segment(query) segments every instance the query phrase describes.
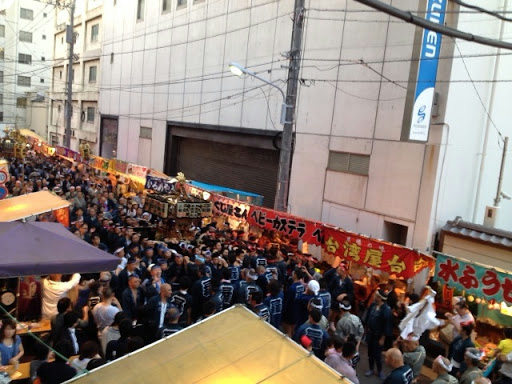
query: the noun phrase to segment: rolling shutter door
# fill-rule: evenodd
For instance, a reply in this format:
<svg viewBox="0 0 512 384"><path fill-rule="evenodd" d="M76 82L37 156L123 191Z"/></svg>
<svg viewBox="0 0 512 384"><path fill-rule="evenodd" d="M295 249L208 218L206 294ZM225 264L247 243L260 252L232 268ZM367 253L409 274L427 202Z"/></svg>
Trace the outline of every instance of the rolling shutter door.
<svg viewBox="0 0 512 384"><path fill-rule="evenodd" d="M177 141L177 171L182 173L189 179L259 194L264 196L264 206L273 207L276 188L279 158L279 151L273 150L247 147L209 141L179 137L175 137Z"/></svg>

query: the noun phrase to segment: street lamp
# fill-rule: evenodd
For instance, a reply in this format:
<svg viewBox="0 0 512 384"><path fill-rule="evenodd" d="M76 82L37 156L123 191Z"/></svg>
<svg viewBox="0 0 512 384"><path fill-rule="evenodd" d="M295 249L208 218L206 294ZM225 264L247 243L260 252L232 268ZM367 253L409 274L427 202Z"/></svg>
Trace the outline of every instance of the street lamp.
<svg viewBox="0 0 512 384"><path fill-rule="evenodd" d="M287 211L288 190L290 171L292 140L292 119L287 119L288 110L291 106L287 104L286 96L283 90L274 83L261 77L254 72L249 70L236 62L230 62L229 67L231 73L239 77L245 74L255 78L277 89L280 93L283 99L282 104L280 122L283 126L283 130L281 143L279 164L278 177L276 196L274 204L274 209L281 211Z"/></svg>

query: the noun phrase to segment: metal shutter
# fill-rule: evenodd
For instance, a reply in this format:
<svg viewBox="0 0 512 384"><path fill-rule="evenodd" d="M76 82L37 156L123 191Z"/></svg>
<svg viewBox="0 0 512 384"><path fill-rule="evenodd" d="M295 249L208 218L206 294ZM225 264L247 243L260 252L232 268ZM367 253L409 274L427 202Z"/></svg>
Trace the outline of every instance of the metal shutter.
<svg viewBox="0 0 512 384"><path fill-rule="evenodd" d="M189 179L259 194L264 196L264 206L273 207L276 189L279 157L279 152L267 149L255 148L227 144L204 140L193 139L173 136L173 140L177 140L177 171L182 173Z"/></svg>

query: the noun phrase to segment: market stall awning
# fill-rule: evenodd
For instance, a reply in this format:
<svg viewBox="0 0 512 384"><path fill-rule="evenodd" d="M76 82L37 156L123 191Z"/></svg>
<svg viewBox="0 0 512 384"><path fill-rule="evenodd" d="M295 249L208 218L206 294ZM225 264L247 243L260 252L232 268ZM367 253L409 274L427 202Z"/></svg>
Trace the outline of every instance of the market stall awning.
<svg viewBox="0 0 512 384"><path fill-rule="evenodd" d="M299 384L324 383L350 383L315 357L244 307L236 306L211 317L204 321L113 362L68 382L77 383L99 383L103 384L116 383L150 383L154 384L227 383L239 384L260 383Z"/></svg>
<svg viewBox="0 0 512 384"><path fill-rule="evenodd" d="M69 202L47 191L40 191L20 196L2 200L0 200L0 222L9 222L23 219L32 216L67 207L71 204Z"/></svg>
<svg viewBox="0 0 512 384"><path fill-rule="evenodd" d="M70 274L76 272L82 273L89 272L109 271L115 269L119 262L118 258L91 245L75 236L59 223L41 222L26 223L18 222L0 223L0 242L1 246L0 267L0 278L14 277L30 275L44 275L54 273Z"/></svg>

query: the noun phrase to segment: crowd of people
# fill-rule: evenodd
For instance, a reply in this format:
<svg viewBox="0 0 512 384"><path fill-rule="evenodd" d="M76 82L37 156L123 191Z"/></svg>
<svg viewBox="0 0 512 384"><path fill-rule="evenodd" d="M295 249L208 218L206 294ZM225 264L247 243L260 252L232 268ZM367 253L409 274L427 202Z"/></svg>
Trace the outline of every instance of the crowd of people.
<svg viewBox="0 0 512 384"><path fill-rule="evenodd" d="M57 354L40 345L30 375L42 383L59 383L80 373L121 357L159 339L166 337L235 304L243 304L273 326L285 333L354 383L365 382L356 375L361 342L367 345L369 366L365 376L377 376L387 384L408 384L418 381L426 356L425 348L420 343L420 335L410 334L405 338L398 337L397 326L407 304L418 302L422 297L412 293L399 300L392 281L377 285L364 306L355 305L354 285L346 264L320 272L314 260L286 244L258 235L233 230L226 224L191 227L190 238L166 238L156 241L147 229L160 228L162 221L145 211L145 193L121 194L121 179L111 174L102 175L84 165L74 166L59 159L34 156L23 160L12 159L9 168L11 178L7 184L11 196L47 189L71 202L70 229L76 236L120 258L116 270L81 276L77 274L66 278L59 275L46 276L41 283L41 315L51 321L51 333L45 341ZM432 367L437 376L434 383L489 384L479 365L479 353L470 338L476 322L463 301L455 306L455 313L445 320L453 325L454 337L447 354L434 359ZM0 352L3 365L17 363L23 354L23 347L13 322L4 319L0 333ZM512 330L508 330L497 352L501 384L512 384ZM391 374L384 375L383 362L391 368ZM75 301L68 297L73 289L78 291Z"/></svg>

